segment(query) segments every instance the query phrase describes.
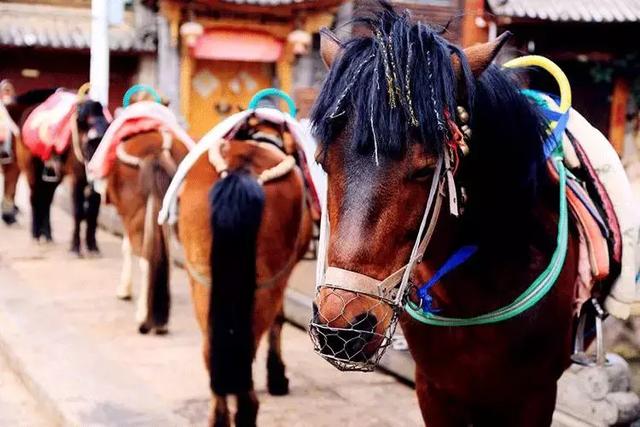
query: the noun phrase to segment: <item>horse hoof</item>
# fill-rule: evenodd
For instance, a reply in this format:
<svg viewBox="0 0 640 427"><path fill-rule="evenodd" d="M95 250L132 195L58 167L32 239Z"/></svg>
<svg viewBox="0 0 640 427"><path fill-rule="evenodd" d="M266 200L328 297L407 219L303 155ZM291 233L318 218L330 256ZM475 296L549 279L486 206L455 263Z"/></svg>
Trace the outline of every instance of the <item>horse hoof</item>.
<svg viewBox="0 0 640 427"><path fill-rule="evenodd" d="M117 294L116 296L119 300L126 301L130 301L132 298L133 297L129 294Z"/></svg>
<svg viewBox="0 0 640 427"><path fill-rule="evenodd" d="M167 335L169 332L168 327L165 325L161 326L156 326L154 329L155 334L160 336Z"/></svg>
<svg viewBox="0 0 640 427"><path fill-rule="evenodd" d="M228 412L226 412L221 414L217 413L214 412L210 417L209 422L209 426L212 427L230 427L231 424L230 419Z"/></svg>
<svg viewBox="0 0 640 427"><path fill-rule="evenodd" d="M149 333L151 329L146 323L144 323L140 325L138 329L139 333L145 335Z"/></svg>
<svg viewBox="0 0 640 427"><path fill-rule="evenodd" d="M83 258L83 254L81 253L80 249L72 248L69 251L70 255L77 258Z"/></svg>
<svg viewBox="0 0 640 427"><path fill-rule="evenodd" d="M269 394L273 396L283 396L289 394L289 379L286 377L282 377L277 379L272 378L268 378L268 383L267 385Z"/></svg>
<svg viewBox="0 0 640 427"><path fill-rule="evenodd" d="M93 259L100 258L102 255L99 249L89 249L87 252L87 257Z"/></svg>
<svg viewBox="0 0 640 427"><path fill-rule="evenodd" d="M15 214L2 214L2 218L3 222L7 225L11 225L17 222Z"/></svg>

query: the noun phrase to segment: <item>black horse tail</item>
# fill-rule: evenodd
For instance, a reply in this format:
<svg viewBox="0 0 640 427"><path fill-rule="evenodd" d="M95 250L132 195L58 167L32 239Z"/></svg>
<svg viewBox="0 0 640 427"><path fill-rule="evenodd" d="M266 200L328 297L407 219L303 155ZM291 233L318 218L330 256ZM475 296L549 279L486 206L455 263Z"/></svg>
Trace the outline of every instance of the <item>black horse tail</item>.
<svg viewBox="0 0 640 427"><path fill-rule="evenodd" d="M254 294L256 287L256 254L257 234L260 226L264 202L264 193L260 184L248 173L241 171L234 171L214 185L209 195L210 221L213 236L210 261L212 281L209 310L210 376L210 386L213 393L220 395L243 393L252 390L252 365L254 354L253 320Z"/></svg>
<svg viewBox="0 0 640 427"><path fill-rule="evenodd" d="M140 326L140 333L147 333L150 329L155 328L157 333L165 333L169 317L171 299L169 286L170 270L169 229L167 225L158 225L157 220L162 201L173 175L173 169L161 157L145 157L140 166L140 185L147 200L145 216L143 239L143 256L149 263L148 283L142 285L147 287L147 317Z"/></svg>

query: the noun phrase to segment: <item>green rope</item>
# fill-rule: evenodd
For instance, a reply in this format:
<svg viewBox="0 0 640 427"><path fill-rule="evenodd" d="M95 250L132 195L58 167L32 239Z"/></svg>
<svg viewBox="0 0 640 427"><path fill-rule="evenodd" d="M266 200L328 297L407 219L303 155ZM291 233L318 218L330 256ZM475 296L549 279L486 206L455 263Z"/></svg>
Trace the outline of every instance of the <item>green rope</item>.
<svg viewBox="0 0 640 427"><path fill-rule="evenodd" d="M422 323L434 326L447 326L451 327L481 325L501 322L513 318L534 306L546 295L553 286L561 273L564 264L568 242L568 216L566 194L566 179L567 173L563 161L563 155L561 145L553 154L551 159L557 168L559 176L559 212L557 245L549 265L525 291L509 305L485 314L469 318L451 318L423 312L420 307L410 301L405 306L405 310L416 320Z"/></svg>

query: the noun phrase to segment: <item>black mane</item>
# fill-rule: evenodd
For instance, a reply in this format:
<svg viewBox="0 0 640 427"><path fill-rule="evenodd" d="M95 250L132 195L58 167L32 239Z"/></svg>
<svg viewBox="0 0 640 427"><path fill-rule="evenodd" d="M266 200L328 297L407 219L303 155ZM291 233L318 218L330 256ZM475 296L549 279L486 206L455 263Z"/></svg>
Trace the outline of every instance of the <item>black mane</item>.
<svg viewBox="0 0 640 427"><path fill-rule="evenodd" d="M58 90L57 88L48 88L46 89L34 89L19 95L16 98L16 104L25 105L32 105L44 102L46 99Z"/></svg>
<svg viewBox="0 0 640 427"><path fill-rule="evenodd" d="M356 25L364 25L372 32L372 37L357 36L345 42L324 83L311 115L315 136L326 149L348 125L349 142L361 153L372 155L377 145L378 156L393 158L400 157L410 143L422 144L428 152L440 153L451 136L444 113L454 114L458 105L464 106L471 115L472 138L469 144L471 153L463 161L458 183L466 187L469 202L464 217L468 228L465 235L474 240L490 240L495 231L492 226L522 228L531 218L531 210L541 182L545 177L542 145L545 135L546 124L537 107L521 94L512 74L492 65L477 78L473 76L463 51L443 38L436 29L419 22L413 22L407 12L397 13L389 4L382 2L374 13L355 19ZM458 56L461 71L458 79L451 60L452 56Z"/></svg>

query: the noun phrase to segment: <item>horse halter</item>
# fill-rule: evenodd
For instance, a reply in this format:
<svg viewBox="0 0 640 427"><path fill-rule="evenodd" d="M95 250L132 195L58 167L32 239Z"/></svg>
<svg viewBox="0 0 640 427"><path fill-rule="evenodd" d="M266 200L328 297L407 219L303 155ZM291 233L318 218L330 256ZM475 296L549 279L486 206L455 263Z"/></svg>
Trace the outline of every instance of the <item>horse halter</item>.
<svg viewBox="0 0 640 427"><path fill-rule="evenodd" d="M349 328L337 328L318 322L319 313L314 310L314 316L310 324L310 332L315 351L340 370L351 371L370 371L374 369L390 344L400 315L403 311L409 288L411 275L416 264L420 263L434 233L444 199L448 199L449 210L452 215L458 216L460 211L454 175L459 163L459 155L465 156L469 151L467 143L471 136L471 131L468 125L469 115L462 107L458 107L457 116L460 127L445 112L452 137L444 149L437 162L429 191L426 205L417 236L407 263L384 279L379 280L358 272L327 265L328 240L330 229L326 197L323 202L316 274L316 293L325 288L350 292L360 296L368 297L392 309L393 314L391 319L386 319L390 325L385 328L384 335L370 330L360 330L355 327L367 323L361 319ZM336 340L345 333L349 336L358 333L366 337L376 339L378 348L369 355L364 352L368 346L362 341L359 346L353 344L357 337L344 341L344 349L332 349L329 343ZM349 302L342 298L344 305L343 310Z"/></svg>

